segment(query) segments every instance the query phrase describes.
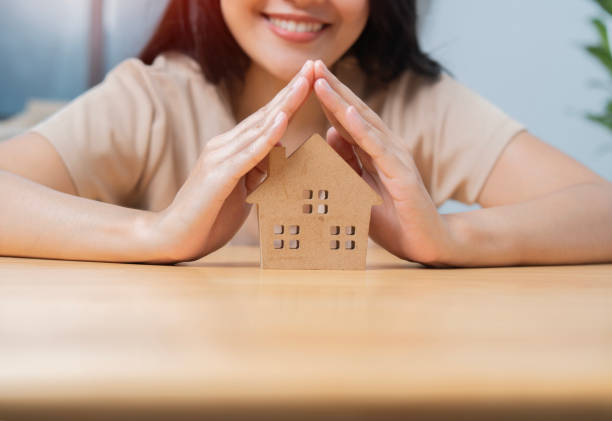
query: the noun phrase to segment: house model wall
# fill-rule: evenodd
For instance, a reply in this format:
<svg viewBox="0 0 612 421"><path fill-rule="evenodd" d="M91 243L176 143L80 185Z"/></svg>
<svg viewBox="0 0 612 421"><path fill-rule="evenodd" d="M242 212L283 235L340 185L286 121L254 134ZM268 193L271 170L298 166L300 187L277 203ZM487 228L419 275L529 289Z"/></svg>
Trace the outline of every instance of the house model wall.
<svg viewBox="0 0 612 421"><path fill-rule="evenodd" d="M261 267L272 269L365 269L371 206L382 203L381 199L369 186L327 143L321 136L315 134L287 159L284 147L276 147L270 152L268 177L258 188L247 197L247 202L257 204L260 236Z"/></svg>

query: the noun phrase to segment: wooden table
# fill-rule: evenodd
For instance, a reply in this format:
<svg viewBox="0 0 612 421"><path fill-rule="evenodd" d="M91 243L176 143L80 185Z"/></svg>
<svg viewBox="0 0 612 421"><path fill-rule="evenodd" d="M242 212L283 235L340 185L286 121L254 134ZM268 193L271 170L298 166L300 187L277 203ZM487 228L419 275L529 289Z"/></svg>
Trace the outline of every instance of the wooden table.
<svg viewBox="0 0 612 421"><path fill-rule="evenodd" d="M612 419L612 265L441 270L427 269L398 260L380 250L371 250L367 272L259 270L257 248L226 248L200 261L180 266L129 265L0 258L0 420L35 419L191 419L198 415L231 416L235 419L360 418L436 419Z"/></svg>

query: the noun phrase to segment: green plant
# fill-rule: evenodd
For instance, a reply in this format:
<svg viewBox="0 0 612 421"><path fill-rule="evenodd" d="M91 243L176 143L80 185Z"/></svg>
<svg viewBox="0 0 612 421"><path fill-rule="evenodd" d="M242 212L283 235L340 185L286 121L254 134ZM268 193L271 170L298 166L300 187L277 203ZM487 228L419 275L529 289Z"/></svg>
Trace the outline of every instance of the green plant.
<svg viewBox="0 0 612 421"><path fill-rule="evenodd" d="M612 52L611 45L612 41L605 21L612 22L612 0L595 0L603 10L604 14L602 17L592 19L592 23L598 33L599 39L599 43L592 45L585 46L587 52L603 65L609 74L611 81L609 87L612 95ZM603 125L612 131L612 98L610 98L607 103L603 112L599 114L590 113L586 116L593 121Z"/></svg>

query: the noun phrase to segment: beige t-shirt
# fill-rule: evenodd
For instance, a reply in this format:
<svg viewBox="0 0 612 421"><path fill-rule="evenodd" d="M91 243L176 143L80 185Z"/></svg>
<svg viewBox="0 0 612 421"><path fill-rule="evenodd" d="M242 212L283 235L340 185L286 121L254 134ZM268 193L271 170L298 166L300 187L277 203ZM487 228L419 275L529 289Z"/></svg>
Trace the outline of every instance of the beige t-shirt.
<svg viewBox="0 0 612 421"><path fill-rule="evenodd" d="M218 87L206 81L197 63L179 52L160 55L150 67L135 59L125 61L112 71L101 84L88 91L34 129L52 143L65 162L80 196L116 204L150 210L160 210L168 206L185 180L207 141L235 126L236 122L227 99ZM523 127L498 109L445 74L437 83L426 82L408 71L386 88L368 92L364 77L354 61L346 60L337 67L338 75L376 111L391 129L407 143L428 190L437 206L450 198L472 204L477 198L493 166L507 144Z"/></svg>

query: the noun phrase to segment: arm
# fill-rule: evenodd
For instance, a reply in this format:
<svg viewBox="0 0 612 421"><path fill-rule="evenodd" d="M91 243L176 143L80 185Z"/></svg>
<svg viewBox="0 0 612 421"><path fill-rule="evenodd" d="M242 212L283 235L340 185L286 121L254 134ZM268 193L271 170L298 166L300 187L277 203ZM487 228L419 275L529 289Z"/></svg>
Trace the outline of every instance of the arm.
<svg viewBox="0 0 612 421"><path fill-rule="evenodd" d="M601 178L563 153L539 140L528 133L522 132L507 147L492 171L478 199L483 209L444 216L455 240L454 245L442 260L447 264L463 266L486 265L545 264L607 262L612 261L612 184Z"/></svg>
<svg viewBox="0 0 612 421"><path fill-rule="evenodd" d="M12 256L123 262L172 262L196 259L219 247L226 240L229 231L216 222L224 211L231 215L242 211L233 209L244 205L244 198L262 179L262 170L259 165L271 149L281 138L291 117L308 95L312 81L312 63L307 63L300 74L268 104L229 131L210 140L206 145L193 170L169 207L160 213L131 209L74 196L76 192L67 170L58 154L44 137L34 134L28 134L0 144L0 256Z"/></svg>
<svg viewBox="0 0 612 421"><path fill-rule="evenodd" d="M612 185L557 150L539 141L527 133L519 134L505 150L480 195L479 201L486 209L451 215L440 215L427 191L405 142L397 137L375 113L319 62L315 66L315 91L333 127L328 134L328 141L336 150L383 197L383 205L373 207L370 230L371 238L399 257L434 266L487 266L529 264L554 264L612 262Z"/></svg>
<svg viewBox="0 0 612 421"><path fill-rule="evenodd" d="M124 208L78 197L68 172L60 157L48 141L40 135L29 133L0 144L0 195L3 199L0 208L0 255L89 260L130 261L146 261L154 258L156 250L152 248L145 228L151 215L147 212Z"/></svg>

